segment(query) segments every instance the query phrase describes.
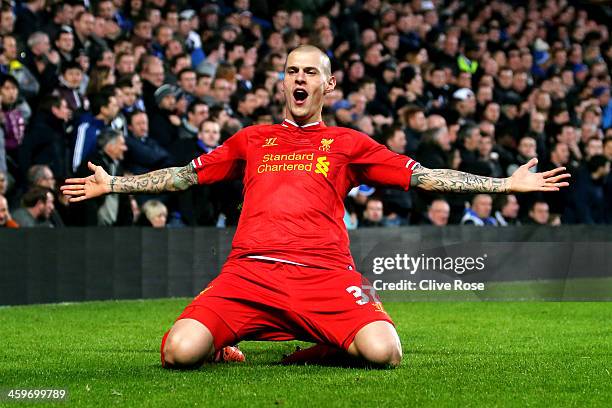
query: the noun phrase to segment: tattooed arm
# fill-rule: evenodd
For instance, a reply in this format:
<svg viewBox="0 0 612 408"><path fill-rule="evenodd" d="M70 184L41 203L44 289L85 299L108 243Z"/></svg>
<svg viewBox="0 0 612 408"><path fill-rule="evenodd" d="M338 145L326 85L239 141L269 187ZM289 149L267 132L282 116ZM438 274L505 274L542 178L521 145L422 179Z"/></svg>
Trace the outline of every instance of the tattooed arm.
<svg viewBox="0 0 612 408"><path fill-rule="evenodd" d="M478 192L487 193L505 193L509 192L509 178L494 178L481 176L449 169L430 169L420 166L413 171L411 179L411 186L421 188L425 190L437 192L443 192L474 193Z"/></svg>
<svg viewBox="0 0 612 408"><path fill-rule="evenodd" d="M111 177L110 184L110 192L131 193L160 193L166 191L178 191L187 189L198 182L197 175L191 163L183 167L175 167L162 169L150 172L142 175L122 177Z"/></svg>
<svg viewBox="0 0 612 408"><path fill-rule="evenodd" d="M177 191L184 190L198 183L197 173L191 163L183 167L174 167L157 170L142 175L125 177L111 176L101 167L88 163L89 169L95 173L85 178L75 178L66 180L66 184L60 190L69 197L70 202L77 202L110 193L159 193L167 191Z"/></svg>
<svg viewBox="0 0 612 408"><path fill-rule="evenodd" d="M500 193L542 191L558 191L560 187L567 187L569 183L560 181L571 176L566 173L561 173L566 169L562 167L542 173L533 173L528 170L537 164L537 159L533 159L521 167L510 177L504 178L494 178L476 175L449 169L430 169L420 166L414 169L411 179L411 186L435 192L482 193Z"/></svg>

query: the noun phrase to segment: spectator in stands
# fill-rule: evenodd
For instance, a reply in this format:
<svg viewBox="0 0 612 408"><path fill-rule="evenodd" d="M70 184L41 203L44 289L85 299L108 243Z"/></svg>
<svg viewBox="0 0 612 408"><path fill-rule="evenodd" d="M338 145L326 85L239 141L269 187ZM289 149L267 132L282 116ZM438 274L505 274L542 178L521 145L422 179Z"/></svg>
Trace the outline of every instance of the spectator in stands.
<svg viewBox="0 0 612 408"><path fill-rule="evenodd" d="M448 222L450 214L450 207L446 200L442 199L434 199L428 207L427 214L423 219L423 224L430 225L439 226L439 227L448 225Z"/></svg>
<svg viewBox="0 0 612 408"><path fill-rule="evenodd" d="M39 112L34 118L25 135L19 157L19 166L24 173L32 164L45 164L49 166L53 174L62 179L68 175L69 164L66 159L67 144L66 135L66 123L70 120L71 112L66 101L58 96L51 95L44 98L39 105Z"/></svg>
<svg viewBox="0 0 612 408"><path fill-rule="evenodd" d="M593 157L597 155L603 155L603 144L602 140L596 137L591 137L586 143L584 149L584 161L589 161Z"/></svg>
<svg viewBox="0 0 612 408"><path fill-rule="evenodd" d="M498 72L497 82L495 86L494 95L494 100L502 103L507 100L514 92L512 88L513 80L513 70L509 67L504 67Z"/></svg>
<svg viewBox="0 0 612 408"><path fill-rule="evenodd" d="M0 228L20 228L19 224L13 220L9 211L8 203L4 195L0 194Z"/></svg>
<svg viewBox="0 0 612 408"><path fill-rule="evenodd" d="M197 139L200 127L205 120L208 119L209 113L208 105L201 101L196 99L190 103L187 109L187 115L181 121L181 125L178 131L178 139Z"/></svg>
<svg viewBox="0 0 612 408"><path fill-rule="evenodd" d="M375 227L384 227L384 221L383 202L377 198L372 197L367 200L363 214L363 218L359 225L360 228Z"/></svg>
<svg viewBox="0 0 612 408"><path fill-rule="evenodd" d="M494 125L498 123L501 113L500 106L498 103L491 101L486 104L482 113L482 119L485 121Z"/></svg>
<svg viewBox="0 0 612 408"><path fill-rule="evenodd" d="M534 201L529 211L527 220L525 222L526 225L545 225L549 224L550 217L548 204L544 201L536 200L538 201Z"/></svg>
<svg viewBox="0 0 612 408"><path fill-rule="evenodd" d="M491 168L480 160L480 153L481 133L479 127L472 122L467 122L460 127L458 134L459 149L461 157L461 163L459 170L481 175L487 175Z"/></svg>
<svg viewBox="0 0 612 408"><path fill-rule="evenodd" d="M17 81L12 75L0 75L0 97L1 105L0 138L4 143L4 148L6 153L2 152L2 146L0 146L0 170L3 166L2 162L8 163L4 160L11 159L15 167L18 160L19 148L22 144L25 133L26 125L31 113L28 103L19 99L19 86ZM3 159L4 154L6 154L6 158Z"/></svg>
<svg viewBox="0 0 612 408"><path fill-rule="evenodd" d="M177 85L183 92L187 96L188 102L193 101L195 97L195 93L197 82L196 83L197 77L196 73L193 69L189 68L184 68L178 72L177 79Z"/></svg>
<svg viewBox="0 0 612 408"><path fill-rule="evenodd" d="M241 58L236 61L235 65L237 70L237 76L238 80L237 85L237 90L243 93L249 91L254 91L255 68L254 64L242 58Z"/></svg>
<svg viewBox="0 0 612 408"><path fill-rule="evenodd" d="M417 152L423 132L427 129L427 121L423 109L416 106L409 106L404 109L402 114L405 126L404 131L406 134L406 140L407 142L405 154L412 155Z"/></svg>
<svg viewBox="0 0 612 408"><path fill-rule="evenodd" d="M152 199L147 201L142 205L141 212L140 216L136 224L142 226L147 226L155 228L165 228L166 226L168 215L168 210L166 206L159 200Z"/></svg>
<svg viewBox="0 0 612 408"><path fill-rule="evenodd" d="M133 220L130 200L128 195L114 194L110 194L99 199L78 204L79 209L82 213L81 218L82 225L97 226L120 226L131 225ZM84 176L89 173L88 162L101 166L112 176L120 176L124 175L122 163L127 148L123 134L116 130L110 129L106 129L97 137L97 150L84 162L80 166L77 176Z"/></svg>
<svg viewBox="0 0 612 408"><path fill-rule="evenodd" d="M601 135L598 128L596 124L586 122L582 122L579 131L580 138L579 143L583 148L587 144L590 139L599 139Z"/></svg>
<svg viewBox="0 0 612 408"><path fill-rule="evenodd" d="M13 218L18 225L25 228L32 227L53 227L50 218L54 210L54 198L52 192L47 188L35 186L29 189L22 198L22 206L13 212Z"/></svg>
<svg viewBox="0 0 612 408"><path fill-rule="evenodd" d="M536 151L539 157L547 157L547 147L546 149L547 139L545 131L546 118L542 112L535 111L530 114L529 119L529 127L526 136L533 138L536 143Z"/></svg>
<svg viewBox="0 0 612 408"><path fill-rule="evenodd" d="M35 77L40 85L40 93L45 94L53 90L57 83L57 69L60 62L60 57L59 53L51 48L49 36L45 33L40 31L36 31L29 36L27 42L28 49L25 54L24 63Z"/></svg>
<svg viewBox="0 0 612 408"><path fill-rule="evenodd" d="M578 161L582 160L583 155L578 144L578 137L577 132L575 127L569 123L561 125L559 130L555 136L556 143L565 143L569 148L571 157L571 161Z"/></svg>
<svg viewBox="0 0 612 408"><path fill-rule="evenodd" d="M131 115L129 121L129 132L126 141L127 151L125 155L124 165L125 169L134 174L139 175L154 170L170 166L171 160L168 152L157 143L157 141L149 137L149 122L146 113L142 111L134 111Z"/></svg>
<svg viewBox="0 0 612 408"><path fill-rule="evenodd" d="M170 26L166 24L158 25L154 30L154 39L151 46L152 54L160 58L164 58L164 52L168 45L173 39L174 31Z"/></svg>
<svg viewBox="0 0 612 408"><path fill-rule="evenodd" d="M459 118L459 123L462 124L468 121L473 121L476 110L476 99L474 94L472 90L468 88L461 88L452 93L452 99L453 103L452 106L454 111L458 114Z"/></svg>
<svg viewBox="0 0 612 408"><path fill-rule="evenodd" d="M0 9L0 35L4 36L5 35L14 33L15 21L15 16L12 7L8 5L3 5Z"/></svg>
<svg viewBox="0 0 612 408"><path fill-rule="evenodd" d="M458 35L451 34L449 33L444 39L443 46L442 48L436 57L441 66L445 67L454 68L456 65L457 58L459 50L459 40Z"/></svg>
<svg viewBox="0 0 612 408"><path fill-rule="evenodd" d="M112 69L108 67L99 66L101 67L94 67L91 71L86 93L88 97L89 96L98 93L105 87L109 85L115 85L116 78Z"/></svg>
<svg viewBox="0 0 612 408"><path fill-rule="evenodd" d="M447 123L446 119L442 116L437 114L430 114L432 115L427 116L427 129L438 128L447 128ZM450 140L450 142L454 142L454 140Z"/></svg>
<svg viewBox="0 0 612 408"><path fill-rule="evenodd" d="M200 128L200 132L198 134L198 145L202 150L202 152L209 153L218 147L220 142L221 132L220 126L217 122L210 120L205 120L202 124Z"/></svg>
<svg viewBox="0 0 612 408"><path fill-rule="evenodd" d="M438 110L445 110L448 106L451 94L451 89L448 81L446 69L440 65L436 65L426 76L427 84L425 89L427 97L432 100L431 107ZM464 96L465 91L463 91L459 96Z"/></svg>
<svg viewBox="0 0 612 408"><path fill-rule="evenodd" d="M495 201L495 206L497 209L495 212L494 216L499 226L512 226L521 225L520 219L518 219L520 207L517 199L515 195L511 194L504 194L498 196Z"/></svg>
<svg viewBox="0 0 612 408"><path fill-rule="evenodd" d="M17 15L16 23L14 28L16 34L23 38L27 38L35 31L42 29L44 22L44 15L45 1L41 0L28 0L25 1Z"/></svg>
<svg viewBox="0 0 612 408"><path fill-rule="evenodd" d="M558 167L567 167L570 163L570 151L568 145L562 142L553 144L550 150L550 154L548 162L543 166L543 170L549 170Z"/></svg>
<svg viewBox="0 0 612 408"><path fill-rule="evenodd" d="M228 79L216 77L213 81L211 92L212 99L205 99L205 101L209 106L217 104L222 105L228 112L232 112L231 108L229 104L232 90Z"/></svg>
<svg viewBox="0 0 612 408"><path fill-rule="evenodd" d="M345 207L348 212L355 215L361 222L364 213L367 200L375 193L376 189L373 187L363 184L359 186L354 188L349 191L347 198L345 201Z"/></svg>
<svg viewBox="0 0 612 408"><path fill-rule="evenodd" d="M76 137L72 162L72 170L76 171L84 159L96 151L96 141L99 133L103 130L110 127L111 122L116 118L119 112L119 106L115 94L107 91L103 91L91 96L91 111L83 114L76 122Z"/></svg>
<svg viewBox="0 0 612 408"><path fill-rule="evenodd" d="M142 69L140 75L142 79L142 96L146 111L151 114L156 113L158 108L154 95L157 89L159 89L164 83L165 70L162 60L154 56L143 56L142 63Z"/></svg>
<svg viewBox="0 0 612 408"><path fill-rule="evenodd" d="M386 213L386 225L407 225L410 218L413 206L412 192L395 189L384 188L380 192L380 199L384 202ZM406 139L405 133L399 125L388 127L384 129L383 136L383 140L388 149L401 155L405 151Z"/></svg>
<svg viewBox="0 0 612 408"><path fill-rule="evenodd" d="M214 74L202 73L198 73L197 76L196 88L194 93L195 97L203 101L204 101L206 97L212 98L211 94L211 90L213 79Z"/></svg>
<svg viewBox="0 0 612 408"><path fill-rule="evenodd" d="M571 173L575 173L575 168L570 160L571 158L570 151L566 143L553 143L550 148L550 152L549 159L541 166L543 171L551 170L556 167L566 167ZM569 199L570 190L559 191L559 194L544 193L542 196L549 206L549 210L552 215L562 215Z"/></svg>
<svg viewBox="0 0 612 408"><path fill-rule="evenodd" d="M135 22L132 35L132 43L136 46L142 46L150 50L153 39L153 35L151 22L143 18Z"/></svg>
<svg viewBox="0 0 612 408"><path fill-rule="evenodd" d="M225 44L219 36L214 36L208 39L203 45L203 50L206 56L205 60L196 66L196 70L200 71L209 69L216 72L219 62L224 60L225 56Z"/></svg>
<svg viewBox="0 0 612 408"><path fill-rule="evenodd" d="M399 154L403 154L405 150L406 142L406 136L401 127L397 126L393 126L386 129L383 135L383 140L388 149L394 152Z"/></svg>
<svg viewBox="0 0 612 408"><path fill-rule="evenodd" d="M424 133L416 155L417 161L427 168L449 168L449 154L451 150L451 145L448 130L446 127L435 127L429 129Z"/></svg>
<svg viewBox="0 0 612 408"><path fill-rule="evenodd" d="M186 69L191 69L192 64L189 54L182 52L170 58L169 71L166 76L165 81L167 83L175 84L176 85L179 79L179 73Z"/></svg>
<svg viewBox="0 0 612 408"><path fill-rule="evenodd" d="M178 131L181 124L181 120L175 112L177 102L176 98L178 94L178 90L174 85L165 84L158 88L154 95L156 106L155 114L149 114L150 122L150 135L162 148L167 149L178 137Z"/></svg>
<svg viewBox="0 0 612 408"><path fill-rule="evenodd" d="M404 85L404 97L409 104L415 105L423 109L428 109L431 102L424 94L424 82L420 73L416 71L414 67L409 65L402 69L400 76L401 81Z"/></svg>
<svg viewBox="0 0 612 408"><path fill-rule="evenodd" d="M133 54L125 52L119 52L116 57L115 67L117 76L119 77L133 74L135 73L136 65L135 59Z"/></svg>
<svg viewBox="0 0 612 408"><path fill-rule="evenodd" d="M2 39L2 51L0 58L1 70L13 76L18 81L20 90L25 99L30 99L35 98L38 94L40 90L40 84L34 75L30 70L19 58L17 44L17 39L12 35L5 35Z"/></svg>
<svg viewBox="0 0 612 408"><path fill-rule="evenodd" d="M90 59L102 45L100 40L94 37L94 24L95 20L93 14L88 11L82 11L75 14L74 25L74 33L75 35L74 40L75 44L74 49L74 57L78 58L78 53L82 50Z"/></svg>
<svg viewBox="0 0 612 408"><path fill-rule="evenodd" d="M610 162L602 155L595 155L586 162L586 164L579 169L576 175L575 180L570 190L571 198L570 202L566 209L563 219L564 223L596 224L605 223L609 214L606 214L607 208L605 200L605 182L610 172Z"/></svg>
<svg viewBox="0 0 612 408"><path fill-rule="evenodd" d="M483 174L497 178L504 177L504 172L499 161L499 154L493 150L494 144L494 139L492 135L484 132L480 130L481 135L479 143L479 160L488 167L488 171L483 170Z"/></svg>
<svg viewBox="0 0 612 408"><path fill-rule="evenodd" d="M496 226L498 225L497 220L491 216L492 210L492 197L487 194L476 194L472 200L471 207L466 209L463 217L461 220L461 225L466 225L485 226L489 225Z"/></svg>
<svg viewBox="0 0 612 408"><path fill-rule="evenodd" d="M192 9L187 9L179 13L179 27L177 33L179 37L185 44L186 50L190 55L193 65L193 66L197 66L206 58L202 46L202 41L200 35L193 29L197 29L199 22L197 13Z"/></svg>
<svg viewBox="0 0 612 408"><path fill-rule="evenodd" d="M507 170L507 175L510 176L522 165L526 163L533 158L537 156L536 146L536 141L533 137L529 136L525 136L520 139L518 147L518 152L515 159L515 163L510 165ZM537 172L537 166L530 169L531 172Z"/></svg>
<svg viewBox="0 0 612 408"><path fill-rule="evenodd" d="M363 78L365 74L365 68L363 62L359 59L351 59L348 63L347 71L346 76L342 82L342 89L345 95L348 95L353 92L358 90L359 84Z"/></svg>
<svg viewBox="0 0 612 408"><path fill-rule="evenodd" d="M27 179L29 187L40 187L48 189L53 194L54 200L54 208L48 218L53 227L63 227L64 225L63 219L58 211L58 203L63 211L65 204L67 203L58 202L58 197L63 198L62 193L57 193L56 186L56 178L50 168L45 165L36 164L30 167L27 172Z"/></svg>
<svg viewBox="0 0 612 408"><path fill-rule="evenodd" d="M121 100L121 112L123 116L128 117L135 111L144 111L144 103L139 99L131 78L137 74L132 74L120 78L117 82L116 87Z"/></svg>
<svg viewBox="0 0 612 408"><path fill-rule="evenodd" d="M568 5L561 1L535 2L527 7L483 2L405 2L401 6L373 0L362 2L338 2L330 9L311 4L305 9L291 11L240 1L224 6L180 3L129 1L119 10L120 1L104 0L96 2L53 2L46 9L42 1L31 0L0 8L0 32L3 50L0 54L0 71L17 79L19 98L10 105L3 96L3 109L17 110L23 115L26 138L10 153L7 167L4 143L11 150L15 137L0 138L0 170L9 170L15 185L8 197L10 205L26 187L24 156L50 165L58 179L66 175L58 167L74 154L71 137L63 136L71 145L49 144L51 138L41 137L41 153L33 152L26 139L39 143L37 135L46 135L52 121L54 141L63 130L46 101L51 91L65 99L77 120L66 124L68 130L90 120L84 90L89 82L94 94L115 82L117 104L124 115L139 110L147 111L152 139L165 139L172 148L181 116L188 122L190 100L204 100L221 129L222 141L245 125L281 121L284 112L280 83L286 50L305 40L318 42L330 56L338 90L326 96L325 124L347 124L379 139L387 129L401 123L406 129L408 154L431 167L450 167L496 176L496 160L504 171L524 160L529 141L520 146L521 137L534 138L540 168L564 160L566 144L569 149L568 168L578 168L582 162L602 153L612 159L612 144L599 145L611 128L612 104L610 97L610 46L598 6ZM568 191L536 197L517 196L524 214L536 198L548 201L551 215L560 214L577 198ZM176 83L183 92L171 110L160 111L154 93L164 85ZM467 127L457 140L458 127L472 124L466 118L477 123L481 133L479 144L466 135ZM434 196L411 190L417 217ZM449 197L451 221L458 222L463 212L462 198ZM386 212L395 212L386 190L381 195ZM119 114L110 126L126 129ZM257 105L251 112L250 99L250 91L256 95ZM389 147L395 150L400 139L390 141ZM610 175L603 194L612 189ZM32 123L28 125L29 105L32 109ZM426 129L449 129L425 134ZM433 122L424 126L425 116Z"/></svg>
<svg viewBox="0 0 612 408"><path fill-rule="evenodd" d="M50 38L54 39L54 44L60 58L60 67L63 67L64 64L71 62L76 61L74 54L75 41L74 40L74 32L70 26L66 25L61 27L55 34L49 34ZM63 3L59 3L60 5Z"/></svg>
<svg viewBox="0 0 612 408"><path fill-rule="evenodd" d="M89 100L80 91L83 78L83 70L80 64L75 61L63 63L61 69L61 75L58 81L58 85L54 92L67 102L69 108L72 112L76 112L89 109Z"/></svg>
<svg viewBox="0 0 612 408"><path fill-rule="evenodd" d="M220 221L233 225L237 220L236 207L242 199L241 194L242 184L238 182L226 182L213 185L200 185L179 194L178 203L178 209L184 223L188 225L205 225L209 226L220 225ZM207 120L202 123L197 140L187 139L180 139L174 144L172 153L176 160L176 164L181 166L200 155L212 152L219 144L221 133L221 129L218 123L212 120Z"/></svg>
<svg viewBox="0 0 612 408"><path fill-rule="evenodd" d="M258 104L257 98L254 93L250 92L246 92L238 95L236 99L236 108L235 110L236 116L241 123L243 127L249 126L253 124L252 116Z"/></svg>
<svg viewBox="0 0 612 408"><path fill-rule="evenodd" d="M477 111L484 111L488 103L493 102L493 88L489 86L480 86L477 88L476 95Z"/></svg>

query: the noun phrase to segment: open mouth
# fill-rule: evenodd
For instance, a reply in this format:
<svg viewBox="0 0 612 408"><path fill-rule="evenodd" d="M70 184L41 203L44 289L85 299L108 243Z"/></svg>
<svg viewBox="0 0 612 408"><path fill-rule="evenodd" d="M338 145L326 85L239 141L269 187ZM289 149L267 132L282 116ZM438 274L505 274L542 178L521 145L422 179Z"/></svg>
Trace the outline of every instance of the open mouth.
<svg viewBox="0 0 612 408"><path fill-rule="evenodd" d="M303 89L297 89L295 90L294 90L293 94L296 104L301 105L304 103L308 96L308 93Z"/></svg>

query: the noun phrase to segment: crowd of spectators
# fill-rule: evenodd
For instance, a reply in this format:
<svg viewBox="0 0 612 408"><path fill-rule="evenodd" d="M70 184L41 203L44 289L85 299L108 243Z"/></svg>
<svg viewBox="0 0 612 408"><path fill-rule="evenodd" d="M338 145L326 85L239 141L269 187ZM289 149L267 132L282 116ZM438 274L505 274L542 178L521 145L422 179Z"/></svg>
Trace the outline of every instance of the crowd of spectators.
<svg viewBox="0 0 612 408"><path fill-rule="evenodd" d="M571 187L559 193L499 196L437 195L414 191L400 191L364 185L353 188L346 201L347 228L425 224L442 225L595 224L612 223L612 114L611 85L612 49L609 33L610 9L603 5L585 10L583 3L564 0L530 1L499 1L419 0L405 1L357 0L298 2L272 2L180 0L28 0L13 3L3 2L0 12L0 226L147 225L157 227L194 225L229 226L237 224L242 200L240 180L198 187L182 193L150 196L111 195L79 205L70 204L56 189L66 177L88 175L87 162L92 161L114 175L140 174L168 166L182 166L198 155L210 152L239 129L254 124L279 123L283 117L282 82L286 53L300 44L316 44L330 57L338 86L324 99L324 123L358 129L400 154L406 154L428 167L455 169L493 177L506 177L534 157L539 158L534 172L565 166L572 174Z"/></svg>

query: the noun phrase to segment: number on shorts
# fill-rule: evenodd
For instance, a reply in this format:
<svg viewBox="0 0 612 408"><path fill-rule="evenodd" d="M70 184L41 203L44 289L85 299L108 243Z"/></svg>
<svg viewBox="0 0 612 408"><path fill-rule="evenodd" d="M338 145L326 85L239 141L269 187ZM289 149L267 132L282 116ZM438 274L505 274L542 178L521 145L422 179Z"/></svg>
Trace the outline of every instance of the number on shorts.
<svg viewBox="0 0 612 408"><path fill-rule="evenodd" d="M351 294L357 299L356 302L359 305L364 305L368 303L369 303L370 297L364 293L363 293L361 288L357 286L351 286L346 288L346 291Z"/></svg>

